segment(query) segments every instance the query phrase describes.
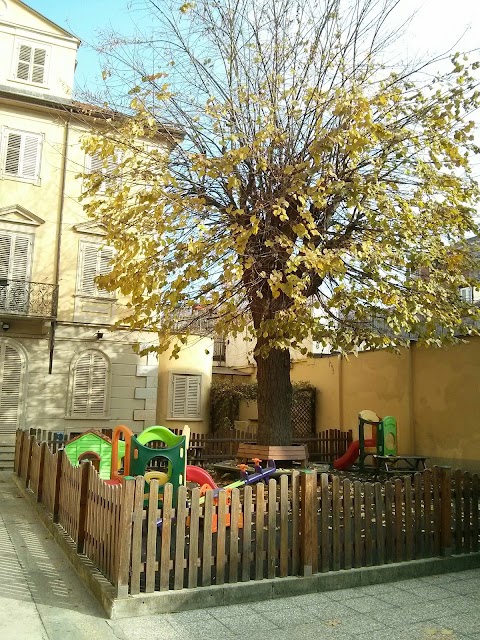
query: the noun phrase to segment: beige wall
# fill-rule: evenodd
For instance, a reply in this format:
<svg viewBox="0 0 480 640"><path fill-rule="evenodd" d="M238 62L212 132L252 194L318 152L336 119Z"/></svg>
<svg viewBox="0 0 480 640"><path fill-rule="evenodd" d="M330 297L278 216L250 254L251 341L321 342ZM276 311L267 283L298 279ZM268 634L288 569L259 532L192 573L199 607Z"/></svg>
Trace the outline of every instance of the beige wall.
<svg viewBox="0 0 480 640"><path fill-rule="evenodd" d="M41 93L48 98L53 97L70 98L72 93L76 54L79 42L78 40L47 20L43 19L27 7L20 5L13 0L5 0L6 7L2 1L0 5L2 11L0 29L0 61L0 83L13 91L20 91L36 93ZM15 78L16 49L20 41L36 44L46 47L48 57L46 67L46 79L45 84L40 86L20 81Z"/></svg>
<svg viewBox="0 0 480 640"><path fill-rule="evenodd" d="M210 397L209 391L211 386L212 376L213 338L200 338L193 336L188 341L186 345L181 348L178 359L171 359L173 345L166 353L159 355L158 393L157 404L157 424L171 428L182 428L187 421L192 432L201 433L207 433L209 429ZM202 376L201 389L201 415L199 420L173 420L168 418L168 411L170 396L170 376L173 373L198 374Z"/></svg>
<svg viewBox="0 0 480 640"><path fill-rule="evenodd" d="M470 338L467 343L440 349L427 349L415 345L396 354L385 351L364 352L347 360L335 355L294 363L292 370L292 381L310 381L317 389L317 431L333 427L350 428L356 433L358 412L364 409L371 409L381 416L392 415L397 418L399 452L428 456L431 463L449 464L473 470L480 470L480 338Z"/></svg>

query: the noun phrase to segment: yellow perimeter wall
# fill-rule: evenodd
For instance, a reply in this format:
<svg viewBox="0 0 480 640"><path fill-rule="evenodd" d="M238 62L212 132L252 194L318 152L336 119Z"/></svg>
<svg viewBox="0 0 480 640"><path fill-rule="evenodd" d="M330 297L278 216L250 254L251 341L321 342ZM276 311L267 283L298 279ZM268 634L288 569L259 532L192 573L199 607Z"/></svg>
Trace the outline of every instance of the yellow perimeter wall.
<svg viewBox="0 0 480 640"><path fill-rule="evenodd" d="M371 409L381 416L394 415L398 421L398 452L428 456L430 464L449 464L471 470L480 471L480 338L470 338L467 343L439 349L428 349L414 345L398 354L385 351L364 352L347 360L335 355L293 363L291 381L308 381L317 388L317 431L332 427L357 430L357 417L360 410Z"/></svg>

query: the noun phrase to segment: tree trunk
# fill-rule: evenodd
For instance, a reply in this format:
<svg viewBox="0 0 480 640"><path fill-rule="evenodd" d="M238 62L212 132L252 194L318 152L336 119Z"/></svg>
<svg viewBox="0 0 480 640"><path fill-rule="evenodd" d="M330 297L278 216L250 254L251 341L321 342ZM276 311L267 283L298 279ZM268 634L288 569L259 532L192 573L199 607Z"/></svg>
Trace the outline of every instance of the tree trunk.
<svg viewBox="0 0 480 640"><path fill-rule="evenodd" d="M292 388L290 378L290 354L288 350L272 349L266 357L256 356L258 391L257 397L258 409L258 424L257 443L264 445L290 445L292 436L292 423L291 419L292 403ZM257 342L257 349L261 344L260 338Z"/></svg>

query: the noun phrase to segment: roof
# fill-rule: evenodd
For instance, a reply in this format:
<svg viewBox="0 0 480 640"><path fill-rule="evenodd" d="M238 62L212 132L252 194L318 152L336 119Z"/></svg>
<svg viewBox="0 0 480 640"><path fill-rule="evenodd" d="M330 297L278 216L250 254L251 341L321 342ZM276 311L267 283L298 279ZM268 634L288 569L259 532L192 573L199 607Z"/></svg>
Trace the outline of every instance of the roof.
<svg viewBox="0 0 480 640"><path fill-rule="evenodd" d="M16 0L16 2L24 7L30 12L49 24L63 32L66 36L75 39L80 45L81 40L76 36L48 18L31 7L26 3L21 0Z"/></svg>
<svg viewBox="0 0 480 640"><path fill-rule="evenodd" d="M212 369L212 374L225 375L248 376L252 375L248 372L228 367L218 366L213 366Z"/></svg>
<svg viewBox="0 0 480 640"><path fill-rule="evenodd" d="M111 444L111 438L95 430L89 430L73 438L66 443L65 442L65 446L67 446L80 439L87 435L93 435L98 437L110 444Z"/></svg>

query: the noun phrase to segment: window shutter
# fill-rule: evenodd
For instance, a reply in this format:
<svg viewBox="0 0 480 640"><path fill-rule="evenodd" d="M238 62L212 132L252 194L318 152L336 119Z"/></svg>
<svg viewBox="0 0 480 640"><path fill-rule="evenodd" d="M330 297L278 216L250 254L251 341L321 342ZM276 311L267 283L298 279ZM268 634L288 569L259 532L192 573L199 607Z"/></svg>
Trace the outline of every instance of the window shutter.
<svg viewBox="0 0 480 640"><path fill-rule="evenodd" d="M23 283L28 282L30 275L30 269L33 240L31 236L18 234L10 234L4 233L0 235L0 279L6 281L6 285L0 286L0 310L7 311L13 313L26 313L28 309L28 286Z"/></svg>
<svg viewBox="0 0 480 640"><path fill-rule="evenodd" d="M24 145L21 172L21 177L36 179L38 176L39 144L39 140L38 136L24 135Z"/></svg>
<svg viewBox="0 0 480 640"><path fill-rule="evenodd" d="M72 415L86 415L87 411L89 390L90 362L89 354L86 354L77 360L74 372L74 383L72 405Z"/></svg>
<svg viewBox="0 0 480 640"><path fill-rule="evenodd" d="M177 374L172 374L172 381L171 410L171 417L175 419L191 419L200 417L200 401L201 379L201 375Z"/></svg>
<svg viewBox="0 0 480 640"><path fill-rule="evenodd" d="M29 268L32 245L32 238L27 236L17 235L14 238L14 245L11 268L10 271L12 280L19 280L24 281L29 279Z"/></svg>
<svg viewBox="0 0 480 640"><path fill-rule="evenodd" d="M80 292L86 295L95 296L112 296L114 293L99 289L96 284L95 280L97 276L108 274L111 269L110 262L113 258L114 252L113 248L109 247L102 247L96 244L82 243L80 251L81 252L80 263Z"/></svg>
<svg viewBox="0 0 480 640"><path fill-rule="evenodd" d="M90 351L82 355L76 362L73 374L73 385L71 405L71 413L72 417L104 417L107 411L107 398L109 367L108 362L102 354Z"/></svg>
<svg viewBox="0 0 480 640"><path fill-rule="evenodd" d="M0 352L1 356L2 374L0 384L0 433L14 433L19 426L19 419L22 399L23 373L22 359L18 350L9 344L3 344Z"/></svg>
<svg viewBox="0 0 480 640"><path fill-rule="evenodd" d="M45 67L46 61L46 50L41 48L35 48L33 57L32 76L32 82L44 84Z"/></svg>
<svg viewBox="0 0 480 640"><path fill-rule="evenodd" d="M7 135L7 145L4 171L8 175L34 180L39 179L41 141L41 136L36 134L32 134L21 132L14 132L10 131Z"/></svg>
<svg viewBox="0 0 480 640"><path fill-rule="evenodd" d="M8 234L0 234L0 280L6 280L9 278L10 266L10 261L12 250L12 236Z"/></svg>
<svg viewBox="0 0 480 640"><path fill-rule="evenodd" d="M98 247L97 245L83 243L81 246L81 260L80 289L83 294L94 296L96 292L95 279L97 275L97 269Z"/></svg>
<svg viewBox="0 0 480 640"><path fill-rule="evenodd" d="M186 419L198 418L200 414L200 376L188 376L187 379L186 411Z"/></svg>
<svg viewBox="0 0 480 640"><path fill-rule="evenodd" d="M110 263L113 258L114 252L111 247L104 247L99 251L98 262L98 271L97 275L105 275L111 272L111 267ZM109 292L109 291L97 288L98 295L108 296L112 296L114 292Z"/></svg>
<svg viewBox="0 0 480 640"><path fill-rule="evenodd" d="M97 153L88 156L87 163L88 172L99 174L105 176L110 176L120 164L122 157L121 151L117 151L114 157L109 157L107 161L107 166L104 165L104 159ZM106 192L106 182L102 182L97 191L101 194ZM120 183L120 181L117 177L116 183Z"/></svg>
<svg viewBox="0 0 480 640"><path fill-rule="evenodd" d="M17 79L39 84L43 84L45 79L45 72L47 53L46 48L36 48L22 43L19 48L17 70Z"/></svg>
<svg viewBox="0 0 480 640"><path fill-rule="evenodd" d="M5 167L5 173L12 175L20 175L20 162L21 146L22 136L19 134L9 132L7 138L7 147Z"/></svg>
<svg viewBox="0 0 480 640"><path fill-rule="evenodd" d="M108 363L104 357L99 354L93 353L91 359L91 379L89 405L89 415L94 416L105 415L107 410L106 403L106 396L108 376Z"/></svg>
<svg viewBox="0 0 480 640"><path fill-rule="evenodd" d="M32 48L29 46L21 44L19 48L19 55L17 69L17 78L22 80L29 81L30 79L30 66L32 55Z"/></svg>
<svg viewBox="0 0 480 640"><path fill-rule="evenodd" d="M185 417L185 410L187 386L186 376L180 375L172 375L172 418L181 418Z"/></svg>

